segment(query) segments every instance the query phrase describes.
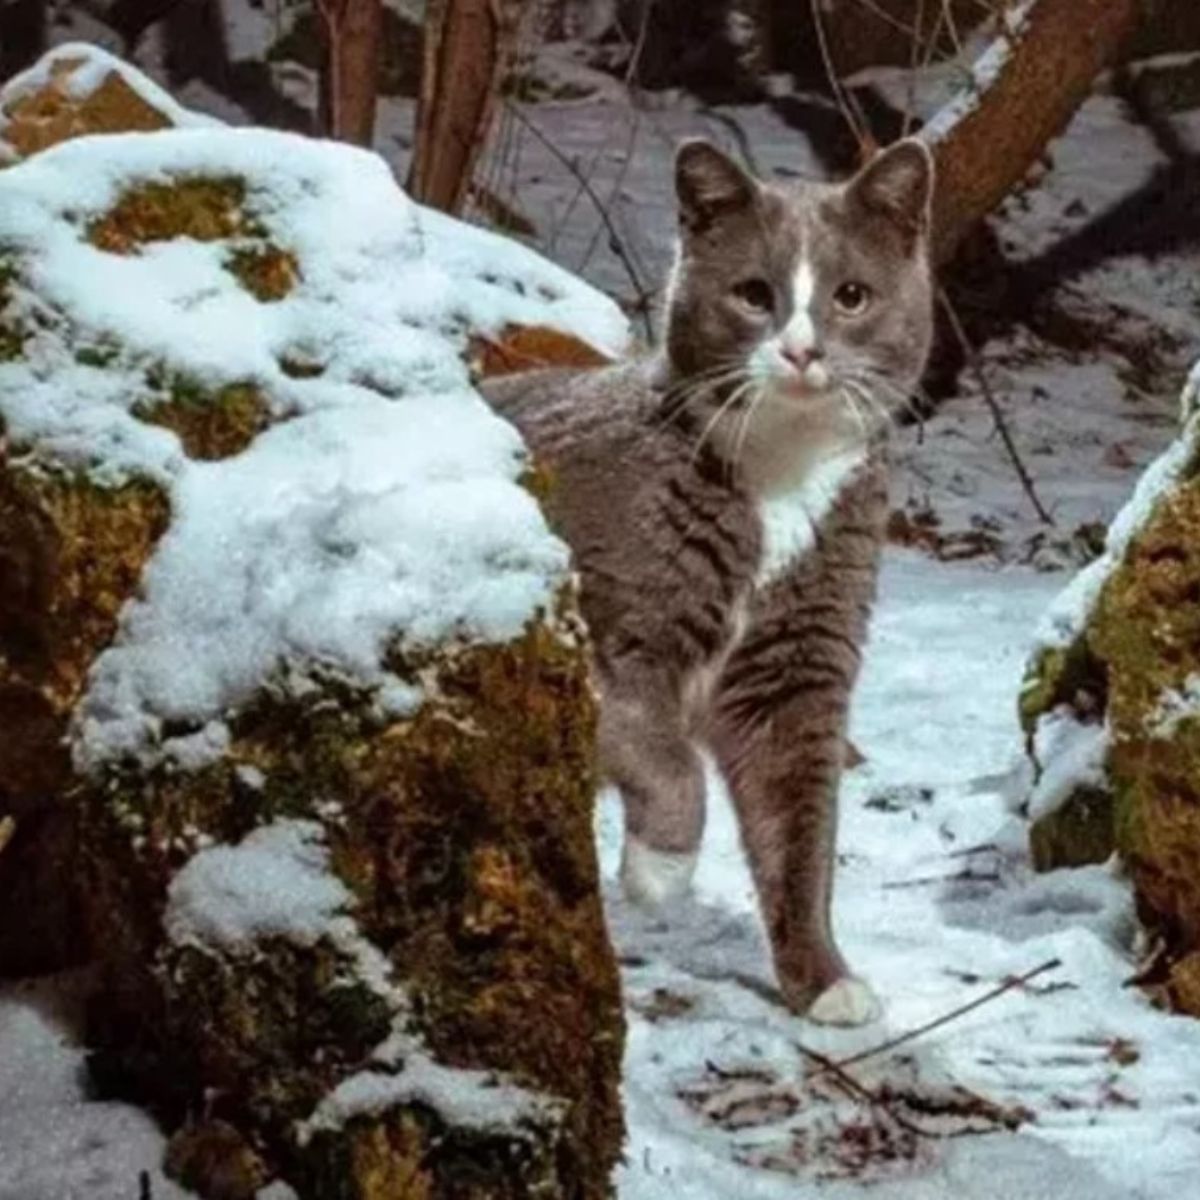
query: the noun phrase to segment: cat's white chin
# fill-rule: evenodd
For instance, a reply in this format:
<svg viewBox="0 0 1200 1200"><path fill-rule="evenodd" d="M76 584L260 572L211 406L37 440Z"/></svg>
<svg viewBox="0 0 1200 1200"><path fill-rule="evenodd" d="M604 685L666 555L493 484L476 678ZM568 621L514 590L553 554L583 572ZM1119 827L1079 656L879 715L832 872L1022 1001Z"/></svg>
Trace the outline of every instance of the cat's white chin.
<svg viewBox="0 0 1200 1200"><path fill-rule="evenodd" d="M837 981L820 994L807 1011L805 1015L807 1019L817 1024L852 1027L866 1025L878 1020L882 1014L882 1005L870 986L857 977L847 977Z"/></svg>
<svg viewBox="0 0 1200 1200"><path fill-rule="evenodd" d="M688 892L697 862L697 854L668 852L657 850L628 835L624 844L620 875L623 894L630 902L646 911L655 912L679 899Z"/></svg>

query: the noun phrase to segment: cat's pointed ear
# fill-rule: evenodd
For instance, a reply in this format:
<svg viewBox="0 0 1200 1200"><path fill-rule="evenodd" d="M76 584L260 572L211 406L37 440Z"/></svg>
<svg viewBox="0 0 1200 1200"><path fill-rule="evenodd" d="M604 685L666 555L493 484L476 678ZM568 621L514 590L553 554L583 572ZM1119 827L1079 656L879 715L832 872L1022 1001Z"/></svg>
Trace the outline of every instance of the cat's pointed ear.
<svg viewBox="0 0 1200 1200"><path fill-rule="evenodd" d="M894 144L875 156L847 185L848 195L871 211L886 216L912 236L927 232L930 224L934 179L934 165L932 157L924 143L915 138L907 138Z"/></svg>
<svg viewBox="0 0 1200 1200"><path fill-rule="evenodd" d="M675 163L675 182L682 226L689 232L701 232L722 217L752 205L758 193L758 186L754 179L729 157L710 142L700 139L685 141L679 148Z"/></svg>

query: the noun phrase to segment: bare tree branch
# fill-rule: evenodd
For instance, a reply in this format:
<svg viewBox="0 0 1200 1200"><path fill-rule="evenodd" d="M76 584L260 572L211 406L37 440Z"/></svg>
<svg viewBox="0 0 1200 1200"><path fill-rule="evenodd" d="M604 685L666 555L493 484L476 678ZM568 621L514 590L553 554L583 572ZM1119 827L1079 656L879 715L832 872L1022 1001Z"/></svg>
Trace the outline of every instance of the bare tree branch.
<svg viewBox="0 0 1200 1200"><path fill-rule="evenodd" d="M973 68L974 86L947 103L920 133L935 153L939 182L936 203L936 257L943 262L951 256L966 230L990 212L1028 172L1052 138L1060 133L1088 93L1098 72L1115 58L1138 24L1142 0L1011 0L1000 20L1000 31Z"/></svg>

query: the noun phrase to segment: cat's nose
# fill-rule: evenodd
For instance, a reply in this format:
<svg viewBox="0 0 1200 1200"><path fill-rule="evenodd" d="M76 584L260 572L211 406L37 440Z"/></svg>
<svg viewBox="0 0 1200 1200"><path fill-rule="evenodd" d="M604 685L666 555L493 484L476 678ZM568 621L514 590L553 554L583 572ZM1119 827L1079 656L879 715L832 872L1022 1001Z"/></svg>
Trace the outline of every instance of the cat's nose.
<svg viewBox="0 0 1200 1200"><path fill-rule="evenodd" d="M810 344L788 343L781 343L780 351L784 359L798 371L802 373L814 362L821 358L821 351L819 347Z"/></svg>

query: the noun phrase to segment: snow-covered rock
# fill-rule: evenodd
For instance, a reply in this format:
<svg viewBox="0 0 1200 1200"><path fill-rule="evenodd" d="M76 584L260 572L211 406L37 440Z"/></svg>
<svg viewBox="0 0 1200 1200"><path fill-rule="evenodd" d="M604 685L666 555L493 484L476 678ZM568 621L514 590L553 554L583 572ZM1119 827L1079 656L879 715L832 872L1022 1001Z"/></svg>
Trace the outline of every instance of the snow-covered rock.
<svg viewBox="0 0 1200 1200"><path fill-rule="evenodd" d="M103 970L94 1023L105 1070L170 1113L207 1116L178 1135L168 1165L201 1194L283 1175L300 1196L463 1195L463 1178L483 1173L489 1197L602 1196L622 1138L618 1085L622 1024L615 967L602 922L592 832L594 702L567 549L548 531L534 493L546 485L517 436L473 391L474 367L523 329L578 354L619 353L629 332L615 305L528 250L408 202L379 158L353 148L276 133L209 126L70 140L0 172L0 710L0 813L16 814L17 842L50 811L69 828L56 845L65 857L75 839L79 911ZM114 75L139 96L150 87L103 57L62 85L85 99ZM62 79L50 63L15 90Z"/></svg>
<svg viewBox="0 0 1200 1200"><path fill-rule="evenodd" d="M1141 914L1166 951L1166 996L1181 1008L1200 1016L1200 671L1200 365L1183 392L1181 432L1165 453L1146 470L1135 492L1110 529L1103 555L1078 575L1052 605L1044 621L1022 693L1021 712L1039 776L1030 804L1034 861L1042 869L1104 859L1116 849L1132 868Z"/></svg>

